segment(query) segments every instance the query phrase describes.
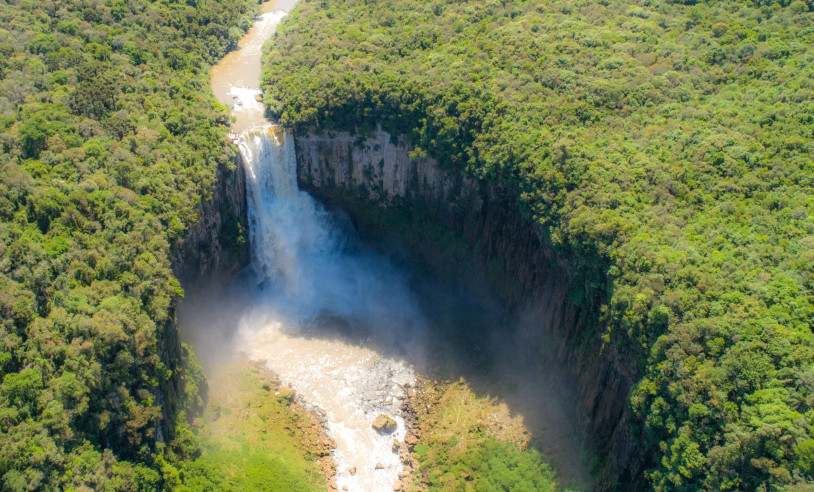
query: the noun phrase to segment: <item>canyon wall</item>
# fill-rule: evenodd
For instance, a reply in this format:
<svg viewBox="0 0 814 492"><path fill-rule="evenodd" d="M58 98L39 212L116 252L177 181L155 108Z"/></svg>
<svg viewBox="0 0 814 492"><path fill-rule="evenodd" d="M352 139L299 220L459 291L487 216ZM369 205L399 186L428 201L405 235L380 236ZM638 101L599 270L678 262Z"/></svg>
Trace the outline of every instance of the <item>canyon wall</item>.
<svg viewBox="0 0 814 492"><path fill-rule="evenodd" d="M190 291L203 288L209 289L224 285L237 271L247 265L249 257L245 173L241 155L238 153L229 166L222 166L218 169L211 196L203 198L198 207L197 221L188 228L182 241L174 247L171 262L173 272L189 295ZM179 329L175 314L182 299L177 299L174 303L169 321L162 325L160 338L160 357L172 374L170 380L163 384L156 396L156 404L161 407L163 416L161 428L156 429L157 440L162 441L171 436L181 396L184 391L183 364L183 351Z"/></svg>
<svg viewBox="0 0 814 492"><path fill-rule="evenodd" d="M538 348L541 358L549 357L564 369L563 383L575 388L579 425L590 437L599 442L603 465L598 478L601 488L620 486L629 489L640 485L640 460L626 424L626 402L628 392L636 377L634 366L622 349L601 343L598 316L601 299L579 299L588 288L580 285L581 270L589 267L579 261L559 258L546 246L540 229L523 218L513 197L504 189L478 182L459 173L444 171L433 158L410 158L410 146L402 139L396 139L382 130L365 137L340 132L296 135L299 186L329 203L338 206L348 213L363 235L371 230L394 227L392 216L413 216L405 221L406 227L435 228L436 241L425 231L418 231L418 238L405 246L439 275L467 280L465 273L473 263L480 266L493 292L498 293L506 308L522 315L522 323L516 336ZM459 237L458 246L452 254L443 254L444 245L445 230ZM392 217L389 221L369 212L373 208L384 210Z"/></svg>
<svg viewBox="0 0 814 492"><path fill-rule="evenodd" d="M218 169L212 195L199 204L197 222L188 228L181 244L175 248L172 263L173 272L185 288L199 280L227 279L248 263L249 254L248 245L248 225L246 213L246 190L245 173L241 155L238 153L230 167L222 166Z"/></svg>

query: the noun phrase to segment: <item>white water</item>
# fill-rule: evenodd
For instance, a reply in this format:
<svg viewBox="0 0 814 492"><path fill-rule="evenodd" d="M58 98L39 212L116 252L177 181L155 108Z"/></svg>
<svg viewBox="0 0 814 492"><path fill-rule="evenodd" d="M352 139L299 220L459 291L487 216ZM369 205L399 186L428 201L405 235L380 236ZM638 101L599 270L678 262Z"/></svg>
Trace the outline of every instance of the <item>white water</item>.
<svg viewBox="0 0 814 492"><path fill-rule="evenodd" d="M234 131L241 132L254 127L260 127L268 123L264 116L263 104L257 100L262 94L260 87L262 46L273 34L280 21L288 14L280 8L279 2L268 2L262 6L266 11L258 17L247 34L240 40L237 50L229 52L212 70L211 87L217 98L231 109L236 118L233 127Z"/></svg>
<svg viewBox="0 0 814 492"><path fill-rule="evenodd" d="M257 286L253 307L240 321L238 349L263 362L308 403L325 414L329 434L338 443L333 456L337 466L337 487L358 491L391 491L402 467L397 454L392 452L393 439L404 440L405 432L397 397L404 392L401 386L414 380L413 371L397 359L382 355L385 351L406 350L422 332L423 321L403 280L385 260L358 247L341 218L323 210L310 196L297 188L294 142L286 131L266 121L260 101L261 47L296 1L280 0L264 3L262 14L239 44L239 49L230 53L212 70L212 90L221 102L231 108L235 119L233 131L240 134L239 145L246 165L252 259ZM399 423L396 433L382 437L370 426L379 412L389 415Z"/></svg>
<svg viewBox="0 0 814 492"><path fill-rule="evenodd" d="M296 181L296 159L292 136L282 128L271 126L245 132L240 136L240 148L246 164L252 261L259 287L256 307L242 319L240 332L243 349L253 359L263 361L310 404L325 414L329 434L338 444L333 456L337 464L336 482L340 489L364 491L391 491L402 466L397 454L392 451L393 440L403 441L405 433L398 397L404 394L403 386L414 382L413 370L397 359L383 355L368 346L392 348L407 344L413 346L422 331L423 319L404 281L386 260L358 246L340 217L326 211L308 194L298 189ZM370 426L380 412L389 415L399 424L393 435L381 435Z"/></svg>

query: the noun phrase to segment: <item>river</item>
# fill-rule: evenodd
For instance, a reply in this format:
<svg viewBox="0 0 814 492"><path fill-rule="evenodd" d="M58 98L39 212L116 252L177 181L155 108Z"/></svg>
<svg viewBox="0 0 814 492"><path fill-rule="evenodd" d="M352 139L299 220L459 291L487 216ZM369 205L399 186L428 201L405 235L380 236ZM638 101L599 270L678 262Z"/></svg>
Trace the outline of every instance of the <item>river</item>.
<svg viewBox="0 0 814 492"><path fill-rule="evenodd" d="M264 12L238 46L212 69L212 89L220 101L230 107L236 119L233 126L246 168L253 278L257 285L251 309L241 317L236 348L271 369L309 405L325 416L329 434L337 444L332 455L337 466L336 484L339 489L362 491L392 491L403 466L393 448L393 440L404 441L405 429L399 406L405 388L414 382L414 372L404 361L368 347L372 338L386 339L397 332L403 341L408 333L419 333L424 322L405 282L387 261L359 245L340 217L324 210L312 197L297 188L294 143L288 131L265 119L260 98L261 48L294 2L268 3L263 6ZM384 413L398 423L395 432L383 434L371 427L375 418Z"/></svg>

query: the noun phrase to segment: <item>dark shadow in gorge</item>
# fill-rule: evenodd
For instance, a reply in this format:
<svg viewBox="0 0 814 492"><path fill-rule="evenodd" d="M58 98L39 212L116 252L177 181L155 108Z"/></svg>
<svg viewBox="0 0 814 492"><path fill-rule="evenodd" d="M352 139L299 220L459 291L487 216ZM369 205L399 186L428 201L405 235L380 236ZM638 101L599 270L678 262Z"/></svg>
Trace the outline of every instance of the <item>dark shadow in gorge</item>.
<svg viewBox="0 0 814 492"><path fill-rule="evenodd" d="M424 375L439 380L465 379L476 394L496 398L507 403L514 415L521 415L532 436L532 444L559 473L562 484L574 488L589 488L591 481L586 471L584 438L578 436L575 418L575 396L561 383L566 380L554 362L555 356L545 354L546 344L535 327L533 316L507 310L489 288L485 273L473 264L464 271L448 271L440 276L408 250L399 236L393 233L362 243L348 217L340 211L334 224L346 231L348 254L370 255L371 248L394 264L406 279L427 322L426 329L408 334L400 328L336 315L325 311L299 332L301 336L338 340L375 349L380 353L406 359ZM186 286L187 296L179 307L178 314L182 332L194 347L205 370L210 372L214 366L230 359L235 353L236 335L241 318L263 300L265 286L259 282L251 267L247 267L227 282L199 282L193 286Z"/></svg>
<svg viewBox="0 0 814 492"><path fill-rule="evenodd" d="M433 378L451 380L463 377L477 394L496 398L506 403L514 415L521 415L532 436L531 442L558 471L563 485L584 489L591 488L591 476L586 472L590 447L585 436L578 435L576 417L576 395L563 383L569 380L566 372L557 365L555 354L545 352L550 345L542 338L532 314L508 311L489 289L485 274L472 264L465 272L457 271L445 278L441 278L400 246L399 236L391 236L386 241L378 243L378 247L395 261L403 271L409 272L411 289L416 293L429 325L426 334L423 372Z"/></svg>

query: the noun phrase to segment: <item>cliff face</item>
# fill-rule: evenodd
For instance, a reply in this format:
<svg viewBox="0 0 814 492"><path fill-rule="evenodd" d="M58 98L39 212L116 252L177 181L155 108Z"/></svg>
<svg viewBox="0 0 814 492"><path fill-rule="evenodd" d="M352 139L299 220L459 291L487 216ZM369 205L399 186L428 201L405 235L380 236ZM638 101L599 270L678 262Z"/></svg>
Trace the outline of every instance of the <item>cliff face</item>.
<svg viewBox="0 0 814 492"><path fill-rule="evenodd" d="M222 166L218 171L212 195L199 204L198 219L187 231L183 240L173 251L172 264L173 273L180 281L183 288L188 291L229 279L232 275L247 264L249 259L245 175L240 153L234 159L235 166L231 169ZM155 430L159 441L171 436L175 424L171 421L177 413L180 398L184 391L182 349L179 328L174 314L177 310L179 300L172 306L173 314L168 322L162 326L161 345L161 358L173 375L156 396L156 403L161 406L163 417L162 428Z"/></svg>
<svg viewBox="0 0 814 492"><path fill-rule="evenodd" d="M638 480L640 461L625 422L627 394L636 377L632 362L615 346L603 346L599 338L598 299L575 301L574 291L579 291L580 264L558 258L545 245L538 229L522 218L512 198L499 187L487 186L455 173L442 171L434 160L427 158L410 159L408 144L380 130L366 139L346 133L307 134L296 136L299 181L302 188L346 210L360 229L381 227L381 221L368 216L366 209L373 205L388 210L393 214L421 215L436 227L446 228L461 236L468 246L449 255L437 254L447 245L420 239L407 244L411 251L441 275L455 274L473 262L481 265L493 290L500 295L507 309L523 314L519 337L538 348L541 357L551 357L565 369L564 383L576 388L580 426L601 442L605 464L599 480L608 487L616 483L632 487Z"/></svg>
<svg viewBox="0 0 814 492"><path fill-rule="evenodd" d="M199 204L198 221L188 229L180 247L176 248L172 263L173 271L182 284L191 284L200 279L208 280L230 276L246 264L248 260L248 225L246 213L246 191L245 174L241 156L237 154L234 160L235 166L232 170L222 166L218 171L212 196Z"/></svg>

